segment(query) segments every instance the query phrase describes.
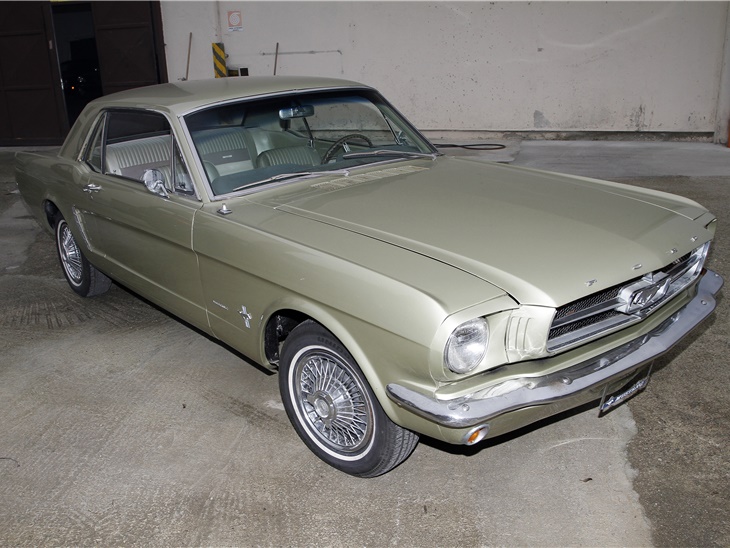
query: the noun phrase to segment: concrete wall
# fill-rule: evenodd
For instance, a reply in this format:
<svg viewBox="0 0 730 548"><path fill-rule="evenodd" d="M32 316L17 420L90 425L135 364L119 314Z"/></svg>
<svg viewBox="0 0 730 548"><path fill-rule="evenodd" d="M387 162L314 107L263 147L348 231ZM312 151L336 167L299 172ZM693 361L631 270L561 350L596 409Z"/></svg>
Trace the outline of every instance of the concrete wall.
<svg viewBox="0 0 730 548"><path fill-rule="evenodd" d="M489 3L351 2L161 2L170 82L185 76L189 32L193 32L190 79L213 77L210 42L223 41L230 65L247 67L251 75L273 74L275 47L279 43L277 74L313 74L355 79L377 87L418 126L424 130L533 131L721 132L728 123L719 118L729 95L727 69L728 2ZM228 31L227 11L241 11L243 31Z"/></svg>

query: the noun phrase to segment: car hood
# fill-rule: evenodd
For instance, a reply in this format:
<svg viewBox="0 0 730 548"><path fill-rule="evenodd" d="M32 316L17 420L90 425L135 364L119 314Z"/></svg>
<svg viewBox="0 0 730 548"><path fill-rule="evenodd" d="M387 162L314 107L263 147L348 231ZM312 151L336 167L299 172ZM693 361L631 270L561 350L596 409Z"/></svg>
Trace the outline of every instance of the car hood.
<svg viewBox="0 0 730 548"><path fill-rule="evenodd" d="M695 220L707 212L699 204L680 197L613 183L464 159L440 158L379 165L351 172L349 176L318 178L249 197L287 212L351 231L418 253L467 272L503 289L523 304L557 306L657 269L711 238Z"/></svg>

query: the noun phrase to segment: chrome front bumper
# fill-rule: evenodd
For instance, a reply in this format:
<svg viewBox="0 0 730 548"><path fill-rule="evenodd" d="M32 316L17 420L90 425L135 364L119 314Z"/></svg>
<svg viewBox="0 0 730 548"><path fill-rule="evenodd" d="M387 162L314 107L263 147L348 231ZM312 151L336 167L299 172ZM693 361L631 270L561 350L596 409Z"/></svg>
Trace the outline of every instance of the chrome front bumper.
<svg viewBox="0 0 730 548"><path fill-rule="evenodd" d="M501 415L521 409L575 399L578 406L585 401L580 396L632 375L640 368L668 351L690 332L716 308L714 296L723 285L723 277L708 269L699 282L696 295L687 305L676 312L656 328L642 336L591 359L568 368L545 376L513 378L457 399L441 400L394 383L387 384L387 395L398 405L437 424L451 428L466 428L487 422ZM570 409L572 405L556 406L557 411Z"/></svg>

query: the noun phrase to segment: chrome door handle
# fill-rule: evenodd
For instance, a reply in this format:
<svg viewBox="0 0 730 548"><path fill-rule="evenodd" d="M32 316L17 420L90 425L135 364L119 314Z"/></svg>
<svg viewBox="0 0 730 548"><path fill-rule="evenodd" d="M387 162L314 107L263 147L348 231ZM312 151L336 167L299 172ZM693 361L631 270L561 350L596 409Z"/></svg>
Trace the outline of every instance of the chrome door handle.
<svg viewBox="0 0 730 548"><path fill-rule="evenodd" d="M88 193L97 192L101 190L103 188L99 185L94 184L92 183L88 183L83 189L84 192Z"/></svg>

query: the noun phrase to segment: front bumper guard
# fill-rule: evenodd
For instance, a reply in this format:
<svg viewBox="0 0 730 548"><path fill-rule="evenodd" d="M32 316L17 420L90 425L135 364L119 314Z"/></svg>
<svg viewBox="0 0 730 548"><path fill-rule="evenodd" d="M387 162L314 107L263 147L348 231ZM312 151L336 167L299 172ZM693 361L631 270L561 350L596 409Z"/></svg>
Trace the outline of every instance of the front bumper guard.
<svg viewBox="0 0 730 548"><path fill-rule="evenodd" d="M628 377L641 367L667 352L708 316L716 307L715 295L723 285L723 277L708 269L698 284L697 294L692 300L653 330L631 341L600 355L566 369L543 376L512 378L463 397L447 400L437 399L395 383L387 384L387 394L396 404L416 414L440 425L452 428L468 428L486 422L506 413L521 409L579 397L583 393L596 390L608 384ZM573 406L565 406L562 410L569 410Z"/></svg>

